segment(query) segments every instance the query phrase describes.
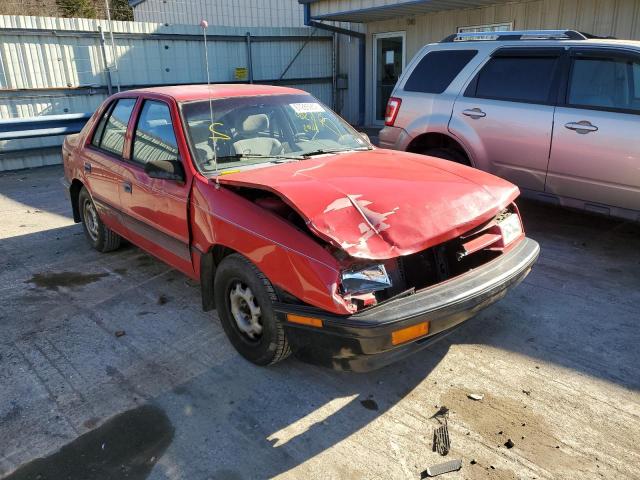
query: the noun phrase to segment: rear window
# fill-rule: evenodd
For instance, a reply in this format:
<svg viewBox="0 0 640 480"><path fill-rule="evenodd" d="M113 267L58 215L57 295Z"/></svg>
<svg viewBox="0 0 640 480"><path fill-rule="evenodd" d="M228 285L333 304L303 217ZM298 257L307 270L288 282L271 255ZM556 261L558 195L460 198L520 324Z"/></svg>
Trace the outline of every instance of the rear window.
<svg viewBox="0 0 640 480"><path fill-rule="evenodd" d="M477 50L457 50L453 51L437 51L431 52L424 56L416 66L411 75L405 84L404 89L406 91L435 94L443 93L460 72L477 54Z"/></svg>
<svg viewBox="0 0 640 480"><path fill-rule="evenodd" d="M493 58L486 64L478 75L475 95L469 95L474 97L529 103L545 103L549 101L551 88L554 78L558 56L525 56L519 57L499 56Z"/></svg>
<svg viewBox="0 0 640 480"><path fill-rule="evenodd" d="M129 120L137 99L127 98L117 100L115 105L111 110L107 110L97 126L92 142L93 145L101 149L122 157L127 127Z"/></svg>

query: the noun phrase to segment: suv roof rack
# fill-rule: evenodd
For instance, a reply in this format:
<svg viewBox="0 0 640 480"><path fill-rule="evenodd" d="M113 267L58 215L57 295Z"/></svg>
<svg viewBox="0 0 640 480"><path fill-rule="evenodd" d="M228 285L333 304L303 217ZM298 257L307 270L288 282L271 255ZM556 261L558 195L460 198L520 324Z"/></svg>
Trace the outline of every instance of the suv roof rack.
<svg viewBox="0 0 640 480"><path fill-rule="evenodd" d="M439 43L445 43L467 41L502 41L525 40L586 40L594 36L573 30L523 30L521 31L495 31L473 32L458 33L447 36Z"/></svg>

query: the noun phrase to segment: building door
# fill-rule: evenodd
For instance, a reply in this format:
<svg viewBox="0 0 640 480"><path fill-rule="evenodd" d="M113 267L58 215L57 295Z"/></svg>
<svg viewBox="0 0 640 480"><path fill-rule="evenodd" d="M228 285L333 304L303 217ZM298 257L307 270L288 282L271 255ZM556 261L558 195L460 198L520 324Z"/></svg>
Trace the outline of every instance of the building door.
<svg viewBox="0 0 640 480"><path fill-rule="evenodd" d="M391 32L389 33L376 34L373 36L374 46L374 83L373 87L374 95L374 119L376 123L383 123L385 115L386 106L390 96L405 66L405 32Z"/></svg>

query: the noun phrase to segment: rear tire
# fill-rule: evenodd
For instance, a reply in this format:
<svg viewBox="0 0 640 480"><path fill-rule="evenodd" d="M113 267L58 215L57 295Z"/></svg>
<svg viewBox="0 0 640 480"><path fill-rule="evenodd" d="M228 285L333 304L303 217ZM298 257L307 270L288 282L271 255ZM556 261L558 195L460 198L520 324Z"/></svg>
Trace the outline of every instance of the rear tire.
<svg viewBox="0 0 640 480"><path fill-rule="evenodd" d="M235 348L244 358L257 365L265 366L274 364L288 357L291 351L282 322L276 317L273 307L273 302L278 300L275 290L264 274L252 263L242 255L233 254L224 258L216 270L214 294L217 312L227 336Z"/></svg>
<svg viewBox="0 0 640 480"><path fill-rule="evenodd" d="M431 148L421 152L421 154L435 157L447 160L464 165L471 166L470 161L464 153L454 149L445 147L439 147L435 148Z"/></svg>
<svg viewBox="0 0 640 480"><path fill-rule="evenodd" d="M121 244L122 238L110 229L101 221L94 203L87 189L83 186L78 197L78 208L86 237L93 248L102 253L110 252L119 248Z"/></svg>

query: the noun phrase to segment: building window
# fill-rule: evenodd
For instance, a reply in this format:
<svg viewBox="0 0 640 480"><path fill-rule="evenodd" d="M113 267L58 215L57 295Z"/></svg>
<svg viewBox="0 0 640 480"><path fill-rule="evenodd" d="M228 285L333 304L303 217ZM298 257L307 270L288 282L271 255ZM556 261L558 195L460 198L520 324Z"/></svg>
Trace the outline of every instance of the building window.
<svg viewBox="0 0 640 480"><path fill-rule="evenodd" d="M502 23L479 25L457 27L457 33L469 33L482 32L509 31L513 31L513 22L506 23Z"/></svg>

